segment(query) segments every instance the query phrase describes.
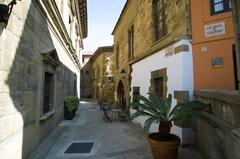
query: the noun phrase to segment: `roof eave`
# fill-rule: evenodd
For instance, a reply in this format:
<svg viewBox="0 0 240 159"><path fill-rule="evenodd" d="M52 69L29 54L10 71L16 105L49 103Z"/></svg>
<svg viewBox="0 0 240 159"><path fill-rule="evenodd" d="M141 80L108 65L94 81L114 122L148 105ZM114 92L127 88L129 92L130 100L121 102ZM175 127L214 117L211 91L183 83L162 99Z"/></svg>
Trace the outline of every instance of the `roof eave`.
<svg viewBox="0 0 240 159"><path fill-rule="evenodd" d="M88 20L87 15L87 0L79 0L79 8L81 25L82 31L83 39L87 37L88 35L88 22L87 18Z"/></svg>
<svg viewBox="0 0 240 159"><path fill-rule="evenodd" d="M115 32L122 18L124 13L125 13L127 7L130 1L128 0L127 0L122 10L117 22L111 34L114 35Z"/></svg>

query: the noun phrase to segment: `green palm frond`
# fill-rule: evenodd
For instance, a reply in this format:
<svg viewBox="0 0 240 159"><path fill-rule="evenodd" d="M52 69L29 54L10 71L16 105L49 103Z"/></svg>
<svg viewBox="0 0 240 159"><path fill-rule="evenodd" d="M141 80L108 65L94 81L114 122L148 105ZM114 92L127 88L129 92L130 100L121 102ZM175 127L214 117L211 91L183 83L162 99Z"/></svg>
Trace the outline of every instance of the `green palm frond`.
<svg viewBox="0 0 240 159"><path fill-rule="evenodd" d="M147 106L151 107L153 103L151 102L153 101L151 101L145 97L141 95L139 97L139 101L141 101Z"/></svg>
<svg viewBox="0 0 240 159"><path fill-rule="evenodd" d="M194 101L183 104L177 104L171 111L172 101L172 94L169 94L167 100L165 101L162 97L149 93L149 99L145 97L140 95L139 98L138 102L132 103L130 104L131 108L136 110L136 112L131 115L131 119L138 118L136 117L142 116L146 116L149 118L145 121L144 126L144 127L147 131L150 127L152 123L153 124L154 122L158 123L161 121L167 121L171 122L176 121L180 121L185 123L190 122L194 119L198 117L203 118L201 112L202 111L208 107L207 105L197 101Z"/></svg>
<svg viewBox="0 0 240 159"><path fill-rule="evenodd" d="M165 112L163 110L162 112L163 106L161 105L165 105L164 100L163 100L157 96L149 93L149 99L147 99L147 98L143 96L139 96L139 98L138 102L134 102L130 104L131 107L136 110L140 110L146 112L148 112L154 115L159 117L162 120L167 120L167 117Z"/></svg>
<svg viewBox="0 0 240 159"><path fill-rule="evenodd" d="M167 115L169 115L171 109L172 103L172 94L169 94L168 97L166 107L167 105Z"/></svg>
<svg viewBox="0 0 240 159"><path fill-rule="evenodd" d="M150 116L148 117L154 116L154 115L147 112L141 111L142 110L137 110L136 112L132 114L130 119L133 120L133 119L138 117L141 116Z"/></svg>
<svg viewBox="0 0 240 159"><path fill-rule="evenodd" d="M192 101L184 104L179 104L173 108L173 109L170 113L170 121L174 121L179 120L186 121L186 122L200 116L200 112L204 110L204 109L208 106L200 102L196 101Z"/></svg>
<svg viewBox="0 0 240 159"><path fill-rule="evenodd" d="M144 126L144 130L147 130L145 131L149 130L150 126L155 122L159 123L157 122L159 122L159 118L158 118L154 116L153 116L149 118L145 121Z"/></svg>
<svg viewBox="0 0 240 159"><path fill-rule="evenodd" d="M145 112L149 112L156 116L158 116L163 119L165 119L165 117L163 113L158 111L155 107L147 107L143 104L139 104L139 110L141 110Z"/></svg>

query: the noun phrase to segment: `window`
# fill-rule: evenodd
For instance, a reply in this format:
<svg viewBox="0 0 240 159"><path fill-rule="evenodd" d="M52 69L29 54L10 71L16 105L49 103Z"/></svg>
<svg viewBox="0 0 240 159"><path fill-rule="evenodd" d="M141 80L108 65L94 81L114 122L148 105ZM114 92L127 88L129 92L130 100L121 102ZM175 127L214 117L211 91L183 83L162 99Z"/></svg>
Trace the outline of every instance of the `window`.
<svg viewBox="0 0 240 159"><path fill-rule="evenodd" d="M151 85L149 89L150 92L159 96L162 96L164 100L165 99L167 98L167 89L168 91L167 82L167 68L161 68L163 69L156 70L151 72L151 77L150 81Z"/></svg>
<svg viewBox="0 0 240 159"><path fill-rule="evenodd" d="M73 86L74 88L74 96L78 95L77 94L77 82L75 78Z"/></svg>
<svg viewBox="0 0 240 159"><path fill-rule="evenodd" d="M119 69L119 44L116 49L116 68Z"/></svg>
<svg viewBox="0 0 240 159"><path fill-rule="evenodd" d="M214 15L228 11L230 11L232 7L231 0L212 0L210 1L211 7L211 15Z"/></svg>
<svg viewBox="0 0 240 159"><path fill-rule="evenodd" d="M89 71L86 71L86 75L90 74L89 73Z"/></svg>
<svg viewBox="0 0 240 159"><path fill-rule="evenodd" d="M166 35L167 35L167 27L166 23L167 15L167 8L166 10L167 4L167 0L153 0L153 20L155 37L155 41L158 40Z"/></svg>
<svg viewBox="0 0 240 159"><path fill-rule="evenodd" d="M101 72L100 67L101 66L97 66L96 71L96 77L99 78L101 74L100 70Z"/></svg>
<svg viewBox="0 0 240 159"><path fill-rule="evenodd" d="M134 26L132 25L128 31L128 58L130 59L134 57Z"/></svg>
<svg viewBox="0 0 240 159"><path fill-rule="evenodd" d="M135 102L139 102L140 91L140 87L133 87L133 97L132 101Z"/></svg>
<svg viewBox="0 0 240 159"><path fill-rule="evenodd" d="M154 81L155 85L154 83L155 87L155 94L159 96L163 97L163 78L162 77L160 78L155 78Z"/></svg>
<svg viewBox="0 0 240 159"><path fill-rule="evenodd" d="M42 109L43 113L44 114L50 111L53 105L53 74L46 72L45 71L44 87L43 103L43 108L42 106L43 110Z"/></svg>

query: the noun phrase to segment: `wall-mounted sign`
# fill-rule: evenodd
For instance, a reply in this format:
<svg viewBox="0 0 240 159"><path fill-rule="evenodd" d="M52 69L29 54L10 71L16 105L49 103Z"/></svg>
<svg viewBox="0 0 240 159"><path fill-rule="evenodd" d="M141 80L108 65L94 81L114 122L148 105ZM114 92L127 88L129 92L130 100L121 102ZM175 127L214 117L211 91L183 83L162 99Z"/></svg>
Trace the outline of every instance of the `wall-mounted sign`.
<svg viewBox="0 0 240 159"><path fill-rule="evenodd" d="M223 67L224 63L223 58L221 57L212 57L211 62L213 67L215 68L219 68Z"/></svg>
<svg viewBox="0 0 240 159"><path fill-rule="evenodd" d="M218 23L207 25L205 25L205 36L208 37L220 35L225 34L225 22L220 22L222 23Z"/></svg>
<svg viewBox="0 0 240 159"><path fill-rule="evenodd" d="M202 47L201 49L202 53L206 53L208 51L207 47Z"/></svg>
<svg viewBox="0 0 240 159"><path fill-rule="evenodd" d="M174 48L173 47L169 47L166 49L165 56L166 57L168 57L173 55L174 53Z"/></svg>

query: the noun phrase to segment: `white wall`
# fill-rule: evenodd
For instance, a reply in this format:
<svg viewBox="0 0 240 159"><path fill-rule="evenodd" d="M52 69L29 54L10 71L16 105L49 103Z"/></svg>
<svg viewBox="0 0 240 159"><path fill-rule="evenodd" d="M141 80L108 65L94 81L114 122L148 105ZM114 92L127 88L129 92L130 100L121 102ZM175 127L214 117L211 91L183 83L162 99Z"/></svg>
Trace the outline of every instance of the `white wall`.
<svg viewBox="0 0 240 159"><path fill-rule="evenodd" d="M192 52L192 48L191 43L187 40L181 40L165 49L161 50L150 56L145 58L138 62L132 65L132 78L131 87L140 87L140 94L144 96L148 97L147 93L149 92L150 82L151 76L151 72L157 70L164 68L167 68L167 94L171 93L173 96L174 90L189 90L191 97L193 92L193 75ZM166 50L171 47L175 47L184 44L189 46L189 52L181 52L168 57L165 57ZM182 140L182 129L178 127L174 126L172 129L172 133L177 134ZM143 125L146 118L140 117L133 121L139 123ZM157 125L153 125L150 130L150 132L157 131ZM176 105L176 101L177 100L173 99L173 104L172 106ZM131 113L135 111L131 110ZM187 129L183 131L188 131ZM132 96L132 91L131 94Z"/></svg>

